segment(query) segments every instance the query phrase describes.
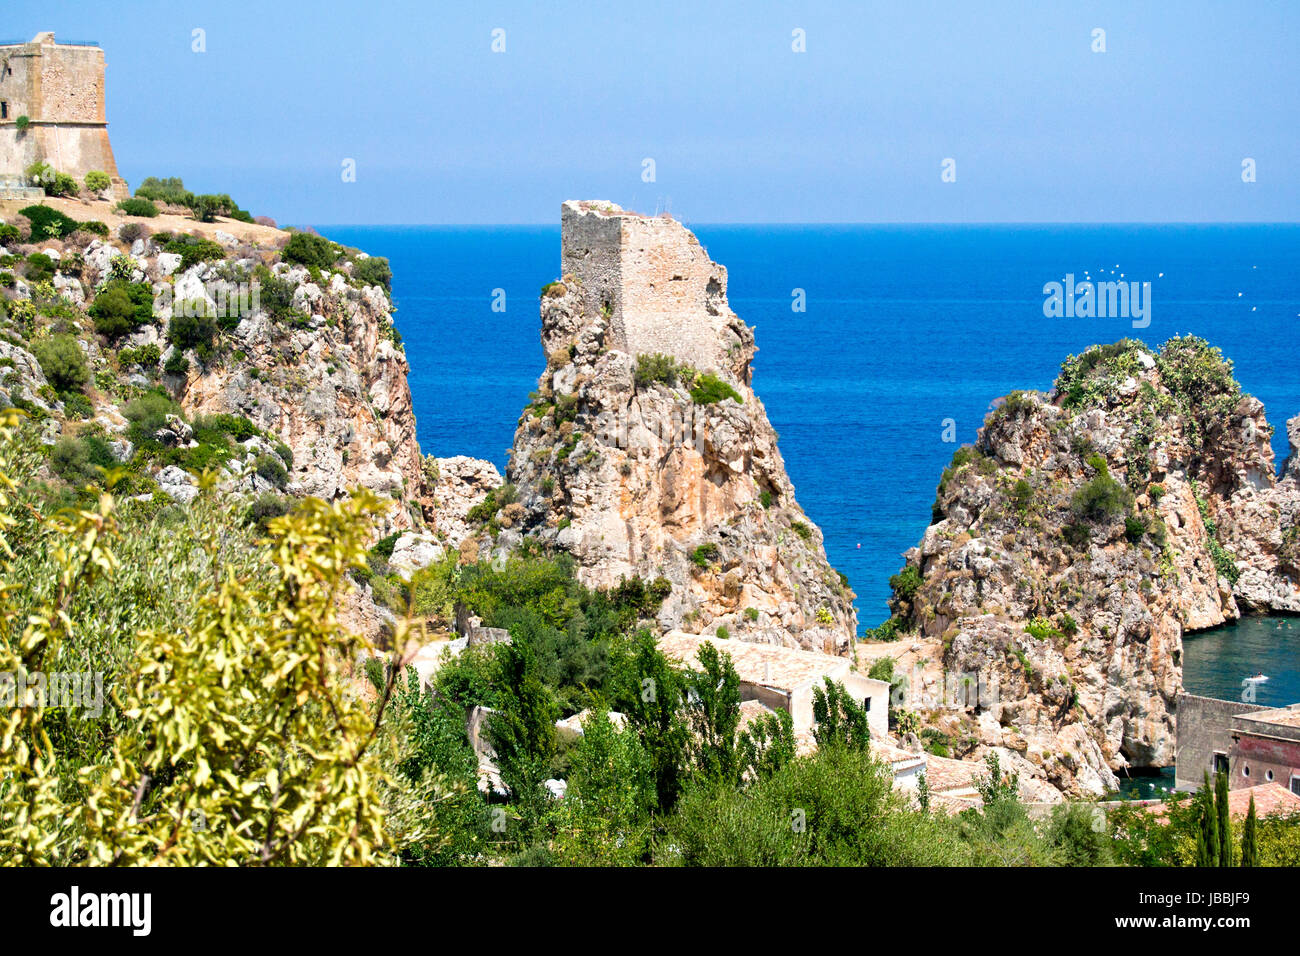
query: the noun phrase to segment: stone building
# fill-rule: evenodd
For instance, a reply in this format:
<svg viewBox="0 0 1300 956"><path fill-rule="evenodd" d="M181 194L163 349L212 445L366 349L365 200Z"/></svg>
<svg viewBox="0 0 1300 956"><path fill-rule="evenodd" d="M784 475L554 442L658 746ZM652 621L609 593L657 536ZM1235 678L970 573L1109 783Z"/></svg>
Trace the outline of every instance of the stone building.
<svg viewBox="0 0 1300 956"><path fill-rule="evenodd" d="M12 189L22 185L21 176L30 165L41 160L81 182L88 171L100 170L112 179L111 194L117 199L130 195L126 182L120 178L108 137L105 98L105 61L103 52L96 44L57 42L53 33L39 33L31 42L0 44L0 185Z"/></svg>
<svg viewBox="0 0 1300 956"><path fill-rule="evenodd" d="M1300 796L1300 703L1282 708L1259 708L1257 703L1228 701L1183 694L1177 701L1177 750L1175 772L1176 790L1194 790L1202 785L1205 773L1227 773L1230 791L1267 784L1277 784Z"/></svg>

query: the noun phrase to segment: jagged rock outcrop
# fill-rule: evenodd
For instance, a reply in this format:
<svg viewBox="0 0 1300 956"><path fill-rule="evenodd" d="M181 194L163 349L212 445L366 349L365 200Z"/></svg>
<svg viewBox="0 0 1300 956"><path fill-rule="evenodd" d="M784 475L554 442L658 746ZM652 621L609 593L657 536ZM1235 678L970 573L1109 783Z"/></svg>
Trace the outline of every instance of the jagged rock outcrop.
<svg viewBox="0 0 1300 956"><path fill-rule="evenodd" d="M291 486L294 491L330 499L360 485L401 503L389 516L392 528L414 527L428 501L407 375L408 363L392 337L391 306L383 289L374 285L359 289L349 285L341 274L324 275L324 285L313 284L306 268L277 264L273 271L296 287L293 300L306 316L297 328L286 328L261 310L242 319L231 333L238 350L232 360L214 368L192 369L181 386L181 404L188 414L241 414L288 445L292 452ZM196 266L177 279L178 285L192 276L203 283L218 280L217 266Z"/></svg>
<svg viewBox="0 0 1300 956"><path fill-rule="evenodd" d="M608 203L568 203L563 206L563 279L546 287L541 303L542 341L547 363L534 398L519 421L507 477L518 489L521 519L500 537L509 541L530 533L574 555L587 585L608 587L625 577L666 578L673 587L660 615L660 626L708 634L723 626L742 639L846 653L857 630L853 594L827 561L820 531L799 507L763 405L751 387L752 331L727 305L725 269L709 259L694 235L672 219L641 217Z"/></svg>
<svg viewBox="0 0 1300 956"><path fill-rule="evenodd" d="M899 627L942 642L942 664L947 673L972 675L982 692L968 723L983 747L1005 747L1027 758L1037 774L1068 794L1096 794L1115 787L1114 771L1127 766L1159 766L1174 762L1173 708L1181 686L1182 635L1255 611L1300 609L1295 543L1300 491L1293 477L1275 481L1269 429L1261 403L1239 391L1228 362L1201 340L1179 337L1155 353L1135 341L1091 349L1067 362L1052 394L1013 393L987 418L974 447L960 450L940 481L932 522L919 546L909 551L892 603ZM937 727L950 717L937 711L920 716Z"/></svg>
<svg viewBox="0 0 1300 956"><path fill-rule="evenodd" d="M1300 414L1286 422L1289 445L1289 453L1283 467L1283 477L1298 481L1300 481Z"/></svg>
<svg viewBox="0 0 1300 956"><path fill-rule="evenodd" d="M432 492L433 504L436 515L436 535L452 549L459 548L462 542L476 532L467 518L470 510L484 501L488 494L502 484L502 478L496 466L490 461L462 456L435 459L436 475L433 481Z"/></svg>

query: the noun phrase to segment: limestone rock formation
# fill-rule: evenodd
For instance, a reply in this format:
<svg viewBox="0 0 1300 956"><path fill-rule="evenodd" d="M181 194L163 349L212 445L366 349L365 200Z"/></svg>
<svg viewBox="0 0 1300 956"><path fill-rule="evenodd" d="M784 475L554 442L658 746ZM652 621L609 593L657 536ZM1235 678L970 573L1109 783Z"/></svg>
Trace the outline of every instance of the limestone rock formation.
<svg viewBox="0 0 1300 956"><path fill-rule="evenodd" d="M1283 478L1300 482L1300 414L1286 422L1289 445L1289 454L1283 465L1282 474Z"/></svg>
<svg viewBox="0 0 1300 956"><path fill-rule="evenodd" d="M235 359L218 367L198 368L195 362L180 387L182 406L188 414L238 413L282 440L292 451L291 489L329 499L359 485L402 503L388 516L393 528L412 528L428 502L404 355L392 340L391 306L382 287L353 288L336 273L323 287L313 283L305 267L277 263L273 272L294 286L294 302L306 316L299 328L287 329L260 310L242 319L231 333L238 349ZM219 278L219 264L194 266L176 280L179 287L193 276L199 295ZM178 291L177 302L187 298Z"/></svg>
<svg viewBox="0 0 1300 956"><path fill-rule="evenodd" d="M432 488L433 504L436 515L437 534L441 540L454 549L474 533L467 517L471 508L483 502L487 494L502 485L502 478L496 466L490 462L461 455L435 459L436 473Z"/></svg>
<svg viewBox="0 0 1300 956"><path fill-rule="evenodd" d="M940 481L932 523L896 581L893 603L897 627L940 642L945 673L971 675L981 689L977 705L969 707L965 725L983 747L1005 747L1025 757L1037 774L1068 794L1096 794L1115 787L1114 771L1129 766L1159 766L1174 762L1173 707L1181 687L1182 635L1236 618L1244 611L1300 609L1296 551L1300 490L1293 478L1276 481L1264 408L1239 390L1229 363L1204 342L1189 337L1170 340L1157 354L1135 341L1094 348L1067 362L1052 394L1013 393L987 418L974 447L960 450ZM938 709L920 716L936 728L952 718Z"/></svg>
<svg viewBox="0 0 1300 956"><path fill-rule="evenodd" d="M857 630L852 591L826 560L820 531L798 505L770 424L751 382L754 334L726 303L727 270L710 260L694 235L672 219L642 217L609 203L571 202L563 204L563 279L546 287L541 304L542 342L548 364L517 428L507 479L517 486L522 513L519 530L574 554L584 584L608 588L624 577L666 578L673 586L658 621L662 627L709 634L724 625L733 637L846 654Z"/></svg>

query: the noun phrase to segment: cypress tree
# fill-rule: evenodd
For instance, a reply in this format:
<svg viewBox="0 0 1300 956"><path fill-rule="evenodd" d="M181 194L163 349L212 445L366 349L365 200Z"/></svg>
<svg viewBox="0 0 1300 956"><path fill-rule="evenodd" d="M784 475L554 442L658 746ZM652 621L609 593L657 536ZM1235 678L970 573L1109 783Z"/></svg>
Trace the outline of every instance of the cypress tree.
<svg viewBox="0 0 1300 956"><path fill-rule="evenodd" d="M1255 801L1252 793L1250 800L1248 813L1243 830L1240 866L1245 867L1253 867L1258 866L1258 837Z"/></svg>
<svg viewBox="0 0 1300 956"><path fill-rule="evenodd" d="M1219 838L1213 791L1210 784L1209 774L1206 770L1204 777L1204 783L1197 796L1197 801L1200 808L1200 827L1197 833L1196 858L1196 867L1213 867L1218 865Z"/></svg>
<svg viewBox="0 0 1300 956"><path fill-rule="evenodd" d="M1233 863L1233 853L1230 822L1228 781L1225 773L1220 772L1216 776L1215 799L1218 821L1219 851L1218 865L1222 867L1231 867Z"/></svg>

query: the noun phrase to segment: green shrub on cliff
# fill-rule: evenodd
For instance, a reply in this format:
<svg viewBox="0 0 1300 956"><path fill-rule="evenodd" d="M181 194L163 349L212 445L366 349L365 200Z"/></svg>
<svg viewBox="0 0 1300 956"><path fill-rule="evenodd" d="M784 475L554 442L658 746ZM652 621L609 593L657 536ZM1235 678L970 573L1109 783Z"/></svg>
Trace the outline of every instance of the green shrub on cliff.
<svg viewBox="0 0 1300 956"><path fill-rule="evenodd" d="M152 218L158 216L158 210L154 203L148 199L137 196L123 200L118 203L117 208L124 215L137 217Z"/></svg>
<svg viewBox="0 0 1300 956"><path fill-rule="evenodd" d="M391 267L388 258L371 256L363 259L356 259L353 264L352 277L364 285L379 285L387 291L391 291L392 275Z"/></svg>
<svg viewBox="0 0 1300 956"><path fill-rule="evenodd" d="M19 214L27 218L31 223L32 242L37 242L49 238L64 238L77 230L78 222L70 217L48 206L42 205L32 205L19 210Z"/></svg>
<svg viewBox="0 0 1300 956"><path fill-rule="evenodd" d="M61 437L50 450L50 468L63 480L76 487L99 482L105 470L118 464L108 443L99 435L91 434L77 437L67 436Z"/></svg>
<svg viewBox="0 0 1300 956"><path fill-rule="evenodd" d="M1232 415L1241 396L1241 388L1233 376L1233 363L1224 357L1219 349L1211 346L1204 339L1191 335L1171 338L1163 345L1157 358L1157 365L1162 381L1172 394L1180 412L1194 424L1192 441L1197 444L1203 441L1209 428L1224 423Z"/></svg>
<svg viewBox="0 0 1300 956"><path fill-rule="evenodd" d="M31 346L31 350L37 359L46 378L55 389L60 391L81 389L89 380L89 372L85 356L73 334L60 333L36 340Z"/></svg>
<svg viewBox="0 0 1300 956"><path fill-rule="evenodd" d="M1138 340L1126 338L1116 343L1092 346L1077 356L1069 356L1063 364L1054 386L1062 397L1062 404L1067 408L1078 408L1090 406L1110 395L1119 381L1130 375L1135 375L1142 369L1137 353L1151 351Z"/></svg>
<svg viewBox="0 0 1300 956"><path fill-rule="evenodd" d="M200 262L224 259L225 251L221 245L212 240L190 235L179 235L166 242L165 251L182 256L180 270L185 271Z"/></svg>
<svg viewBox="0 0 1300 956"><path fill-rule="evenodd" d="M342 247L320 236L304 232L293 232L281 253L284 261L323 269L334 265L342 255Z"/></svg>
<svg viewBox="0 0 1300 956"><path fill-rule="evenodd" d="M684 375L689 378L694 371L683 367L671 356L656 353L637 355L634 382L637 388L645 388L656 382L672 386Z"/></svg>
<svg viewBox="0 0 1300 956"><path fill-rule="evenodd" d="M115 279L109 281L96 296L88 311L93 321L96 331L111 341L133 332L153 320L153 290L147 283L134 283L123 280Z"/></svg>
<svg viewBox="0 0 1300 956"><path fill-rule="evenodd" d="M199 359L206 362L212 357L215 338L219 330L215 319L206 315L191 315L180 311L171 318L168 329L168 338L178 351L193 350Z"/></svg>
<svg viewBox="0 0 1300 956"><path fill-rule="evenodd" d="M24 263L24 277L33 283L47 282L51 280L55 271L54 259L44 253L37 252L29 255Z"/></svg>
<svg viewBox="0 0 1300 956"><path fill-rule="evenodd" d="M889 585L896 599L910 605L922 585L923 581L919 568L914 565L909 564L888 579Z"/></svg>
<svg viewBox="0 0 1300 956"><path fill-rule="evenodd" d="M1101 472L1075 492L1071 500L1071 509L1076 515L1094 522L1108 520L1126 512L1132 504L1132 493L1106 472Z"/></svg>
<svg viewBox="0 0 1300 956"><path fill-rule="evenodd" d="M710 404L731 399L742 405L744 400L737 391L729 384L712 373L702 373L696 379L690 390L691 400L697 404Z"/></svg>
<svg viewBox="0 0 1300 956"><path fill-rule="evenodd" d="M712 564L717 561L720 555L720 549L715 543L707 542L696 547L690 555L690 561L696 566L702 569L707 569Z"/></svg>

